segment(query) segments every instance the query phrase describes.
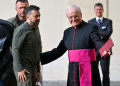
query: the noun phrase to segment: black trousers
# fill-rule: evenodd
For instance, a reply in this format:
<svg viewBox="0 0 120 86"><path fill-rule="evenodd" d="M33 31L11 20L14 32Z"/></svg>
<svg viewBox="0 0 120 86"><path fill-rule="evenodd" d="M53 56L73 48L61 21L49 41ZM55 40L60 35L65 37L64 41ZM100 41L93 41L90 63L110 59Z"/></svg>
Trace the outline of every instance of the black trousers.
<svg viewBox="0 0 120 86"><path fill-rule="evenodd" d="M101 58L100 54L96 55L97 59L97 63L98 65L100 61L100 65L102 70L103 77L102 78L102 86L110 86L110 82L109 73L110 59L110 56L106 57L108 58L106 59Z"/></svg>
<svg viewBox="0 0 120 86"><path fill-rule="evenodd" d="M13 70L12 66L3 76L2 81L2 86L17 86L17 83L15 75L13 71Z"/></svg>

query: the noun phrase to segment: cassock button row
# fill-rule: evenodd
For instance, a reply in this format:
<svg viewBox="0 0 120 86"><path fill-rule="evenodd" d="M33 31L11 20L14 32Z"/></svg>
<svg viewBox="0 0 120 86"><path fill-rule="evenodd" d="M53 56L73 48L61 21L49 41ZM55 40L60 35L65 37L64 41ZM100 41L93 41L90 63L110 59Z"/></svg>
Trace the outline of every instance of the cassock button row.
<svg viewBox="0 0 120 86"><path fill-rule="evenodd" d="M78 80L73 80L76 81Z"/></svg>

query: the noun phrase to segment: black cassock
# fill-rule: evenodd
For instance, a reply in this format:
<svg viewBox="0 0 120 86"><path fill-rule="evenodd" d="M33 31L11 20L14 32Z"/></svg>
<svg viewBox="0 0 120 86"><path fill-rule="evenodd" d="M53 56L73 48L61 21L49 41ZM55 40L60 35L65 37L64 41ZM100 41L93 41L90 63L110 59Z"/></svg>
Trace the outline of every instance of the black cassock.
<svg viewBox="0 0 120 86"><path fill-rule="evenodd" d="M103 44L98 33L98 29L97 26L92 25L87 23L83 21L76 27L77 28L71 27L69 28L64 31L64 35L63 38L59 44L58 47L53 49L53 50L43 53L40 54L41 62L43 65L48 63L58 58L64 54L67 50L71 50L86 49L92 49L96 48L99 49ZM78 62L69 62L69 68L68 75L67 86L80 86L79 71ZM100 76L99 73L98 68L96 62L97 61L91 61L91 72L92 78L91 76L92 82L92 86L101 86ZM73 72L73 64L75 64L75 69ZM76 72L75 74L73 73Z"/></svg>

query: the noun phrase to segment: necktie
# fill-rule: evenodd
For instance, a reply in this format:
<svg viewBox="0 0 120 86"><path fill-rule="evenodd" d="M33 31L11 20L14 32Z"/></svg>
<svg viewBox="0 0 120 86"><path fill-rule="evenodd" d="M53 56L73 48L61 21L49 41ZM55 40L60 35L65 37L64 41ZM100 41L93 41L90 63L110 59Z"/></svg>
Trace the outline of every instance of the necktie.
<svg viewBox="0 0 120 86"><path fill-rule="evenodd" d="M101 20L99 18L98 21L98 26L100 27Z"/></svg>

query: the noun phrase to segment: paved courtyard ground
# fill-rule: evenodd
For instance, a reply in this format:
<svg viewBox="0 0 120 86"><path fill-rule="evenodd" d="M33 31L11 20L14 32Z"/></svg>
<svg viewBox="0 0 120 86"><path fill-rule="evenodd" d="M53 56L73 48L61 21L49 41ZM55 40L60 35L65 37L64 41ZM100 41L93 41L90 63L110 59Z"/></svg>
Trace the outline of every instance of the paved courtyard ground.
<svg viewBox="0 0 120 86"><path fill-rule="evenodd" d="M43 86L66 86L67 82L65 81L43 81ZM120 86L120 81L111 81L110 84L110 86Z"/></svg>

